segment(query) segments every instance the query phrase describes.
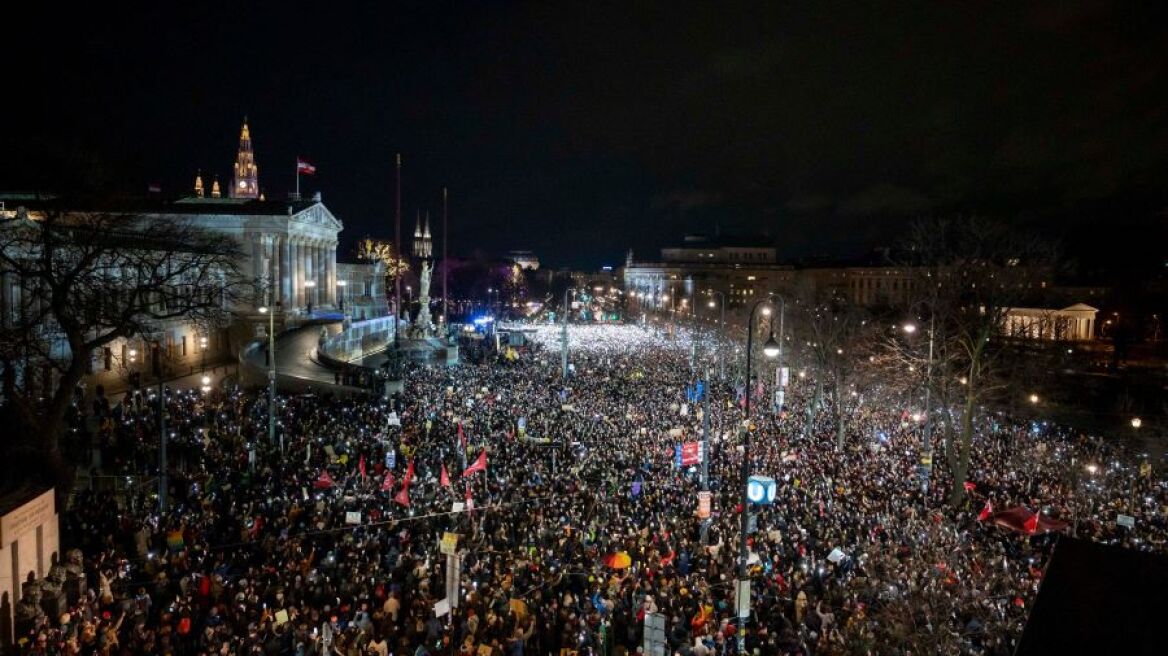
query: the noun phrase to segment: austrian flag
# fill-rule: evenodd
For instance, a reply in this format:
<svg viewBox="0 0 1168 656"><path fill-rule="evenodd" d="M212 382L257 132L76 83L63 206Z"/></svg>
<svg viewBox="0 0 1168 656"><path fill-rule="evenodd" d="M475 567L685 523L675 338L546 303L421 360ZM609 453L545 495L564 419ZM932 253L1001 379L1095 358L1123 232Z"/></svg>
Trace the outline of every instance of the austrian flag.
<svg viewBox="0 0 1168 656"><path fill-rule="evenodd" d="M310 163L298 157L297 160L297 174L310 175L315 175L316 167Z"/></svg>

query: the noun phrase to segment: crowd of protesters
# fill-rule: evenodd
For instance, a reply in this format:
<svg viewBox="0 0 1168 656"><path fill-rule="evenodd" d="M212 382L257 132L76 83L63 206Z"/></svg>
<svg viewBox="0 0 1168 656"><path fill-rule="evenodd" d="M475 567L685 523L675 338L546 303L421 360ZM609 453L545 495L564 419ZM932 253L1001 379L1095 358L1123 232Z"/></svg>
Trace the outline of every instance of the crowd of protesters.
<svg viewBox="0 0 1168 656"><path fill-rule="evenodd" d="M401 397L280 396L277 441L269 441L266 397L253 391L168 392L170 495L165 513L151 490L77 494L63 517L63 548L82 548L89 590L61 617L47 617L21 638L23 654L282 654L498 656L641 653L647 615L664 619L664 653L691 656L738 653L735 596L742 508L742 396L755 393L750 470L777 479L774 504L757 507L747 550L752 602L744 645L754 654L1007 654L1013 651L1057 536L1001 529L991 513L1021 505L1068 524L1067 533L1137 549L1166 550L1168 485L1156 467L1121 447L1062 428L991 414L978 417L966 501L948 505L951 481L940 456L925 492L918 474L920 427L902 403L869 389L850 415L842 451L829 407L806 413L811 378L792 377L783 412L770 405L771 387L707 380L697 395L689 339L634 326L584 326L571 328L572 375L561 379L558 327L539 328L520 357L477 365L411 365ZM103 472L146 472L157 459L157 400L147 391L79 408L76 426L97 426ZM697 516L702 467L677 463L677 444L700 441L707 424L711 518ZM457 534L456 561L440 551L445 533ZM459 586L448 596L447 562L458 562ZM1135 517L1134 529L1116 525L1117 513ZM697 360L699 367L713 354L707 343Z"/></svg>

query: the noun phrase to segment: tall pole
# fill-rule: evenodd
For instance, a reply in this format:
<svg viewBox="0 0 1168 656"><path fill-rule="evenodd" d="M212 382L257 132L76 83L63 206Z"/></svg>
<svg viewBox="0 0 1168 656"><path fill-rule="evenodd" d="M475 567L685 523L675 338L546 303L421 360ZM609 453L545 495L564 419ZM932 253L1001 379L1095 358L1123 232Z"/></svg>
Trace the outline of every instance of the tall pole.
<svg viewBox="0 0 1168 656"><path fill-rule="evenodd" d="M930 317L929 340L929 352L927 366L925 404L925 425L922 434L922 445L921 487L923 495L927 496L928 491L932 458L931 449L931 367L934 356L934 327L935 315L931 312ZM928 461L928 467L924 464L926 457ZM926 498L923 503L928 503Z"/></svg>
<svg viewBox="0 0 1168 656"><path fill-rule="evenodd" d="M569 288L564 291L564 300L563 307L564 315L562 325L561 345L562 359L562 380L566 381L568 374L568 317L570 313L568 303L568 293L573 290Z"/></svg>
<svg viewBox="0 0 1168 656"><path fill-rule="evenodd" d="M159 459L159 510L160 516L166 512L167 506L168 478L167 465L168 460L167 455L166 414L166 406L164 394L163 379L159 377L158 385L159 397L160 444Z"/></svg>
<svg viewBox="0 0 1168 656"><path fill-rule="evenodd" d="M449 325L448 295L447 278L448 269L447 250L448 220L448 191L446 187L443 187L443 226L442 259L443 311L443 321L444 327Z"/></svg>
<svg viewBox="0 0 1168 656"><path fill-rule="evenodd" d="M275 442L276 386L276 359L274 329L274 321L275 307L274 303L270 303L268 308L269 322L268 334L269 340L269 407L268 428L269 446ZM283 452L283 435L280 439L280 451ZM274 288L271 292L273 302L275 297Z"/></svg>
<svg viewBox="0 0 1168 656"><path fill-rule="evenodd" d="M749 316L747 329L746 371L746 385L744 409L745 416L741 431L743 438L743 456L741 470L742 479L741 484L742 495L741 532L739 550L739 595L744 594L742 590L748 589L749 583L747 571L748 549L747 545L750 509L748 489L750 462L750 446L751 434L750 425L751 371L754 325L756 313L759 307L768 302L768 299L761 299L754 304ZM739 654L745 654L746 623L749 618L749 601L745 605L739 604L738 649ZM741 596L735 600L741 603Z"/></svg>
<svg viewBox="0 0 1168 656"><path fill-rule="evenodd" d="M778 342L779 348L777 357L779 370L779 383L778 387L779 401L779 407L775 409L780 412L785 399L785 391L782 380L783 358L784 328L785 304L785 297L779 295L780 304L779 327L779 337Z"/></svg>
<svg viewBox="0 0 1168 656"><path fill-rule="evenodd" d="M400 303L401 289L400 261L403 251L401 247L401 174L402 162L400 152L396 156L396 192L395 215L395 239L394 248L396 252L396 260L390 263L394 268L395 289L394 304L394 347L398 347L400 343L400 323L401 307Z"/></svg>

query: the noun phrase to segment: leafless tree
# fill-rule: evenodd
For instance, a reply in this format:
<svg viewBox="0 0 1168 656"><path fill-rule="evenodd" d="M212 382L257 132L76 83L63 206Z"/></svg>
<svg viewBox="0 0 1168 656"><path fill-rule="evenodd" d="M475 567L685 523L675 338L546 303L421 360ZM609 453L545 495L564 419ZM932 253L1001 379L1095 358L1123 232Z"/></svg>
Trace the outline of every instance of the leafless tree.
<svg viewBox="0 0 1168 656"><path fill-rule="evenodd" d="M986 218L967 218L922 220L913 225L908 242L914 274L914 305L921 313L922 330L928 324L933 332L934 353L931 362L920 362L922 350L916 350L917 366L931 367L930 384L938 411L945 419L942 424L945 459L953 479L949 502L955 506L964 500L964 483L969 467L975 418L982 406L1006 388L1014 362L1004 355L1009 354L1004 328L1008 311L1032 300L1052 274L1055 260L1055 249L1048 243Z"/></svg>
<svg viewBox="0 0 1168 656"><path fill-rule="evenodd" d="M238 287L238 245L232 237L179 221L124 214L49 211L40 216L24 213L0 222L0 272L16 282L20 300L4 310L11 315L0 330L7 370L45 366L58 373L52 386L43 390L9 390L8 400L42 456L60 475L61 459L60 440L77 385L91 369L94 354L118 339L155 334L167 320L183 319L210 325L225 323Z"/></svg>

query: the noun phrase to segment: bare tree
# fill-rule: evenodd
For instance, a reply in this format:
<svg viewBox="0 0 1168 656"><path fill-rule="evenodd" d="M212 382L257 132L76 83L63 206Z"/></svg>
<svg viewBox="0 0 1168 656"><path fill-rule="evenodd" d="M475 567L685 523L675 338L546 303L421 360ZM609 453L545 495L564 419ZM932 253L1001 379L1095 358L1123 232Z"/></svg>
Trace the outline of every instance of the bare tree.
<svg viewBox="0 0 1168 656"><path fill-rule="evenodd" d="M796 304L801 334L805 336L804 345L814 372L815 392L807 410L807 420L804 426L805 436L809 431L822 404L825 390L829 399L835 426L837 450L842 450L845 444L847 427L846 421L852 396L850 384L857 367L870 349L871 327L864 311L833 290L825 290L812 299Z"/></svg>
<svg viewBox="0 0 1168 656"><path fill-rule="evenodd" d="M42 395L29 389L9 393L9 402L48 464L61 476L60 439L65 429L65 418L79 382L90 371L94 353L118 339L152 335L167 321L181 319L208 324L225 324L238 282L238 244L229 235L207 231L185 222L123 214L50 211L31 218L26 212L0 222L0 272L14 280L20 301L3 310L11 314L0 332L8 371L21 364L27 371L34 365L56 371L55 383Z"/></svg>
<svg viewBox="0 0 1168 656"><path fill-rule="evenodd" d="M1048 244L995 221L973 218L923 220L915 224L910 232L909 245L915 276L913 288L916 300L933 332L934 351L932 360L923 364L931 369L930 384L941 415L947 419L942 423L945 458L953 478L949 502L954 506L964 501L964 484L969 468L975 417L982 405L1003 390L1014 362L1002 356L1008 352L1004 329L1007 312L1034 297L1054 270L1054 249Z"/></svg>

